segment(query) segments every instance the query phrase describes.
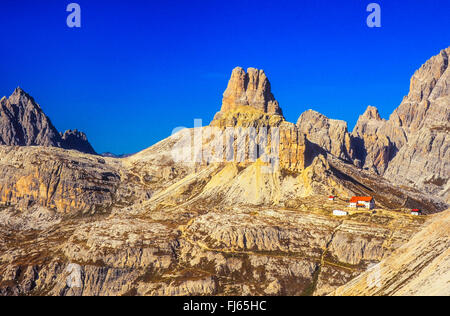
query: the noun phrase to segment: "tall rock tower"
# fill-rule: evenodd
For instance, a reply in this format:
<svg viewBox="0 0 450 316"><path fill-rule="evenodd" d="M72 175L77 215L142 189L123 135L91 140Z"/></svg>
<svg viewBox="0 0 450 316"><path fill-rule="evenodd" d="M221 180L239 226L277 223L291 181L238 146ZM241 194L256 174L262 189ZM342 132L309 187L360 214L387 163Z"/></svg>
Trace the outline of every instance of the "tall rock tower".
<svg viewBox="0 0 450 316"><path fill-rule="evenodd" d="M271 85L264 71L249 67L246 73L241 67L237 67L233 71L227 88L223 95L222 111L229 111L241 106L249 106L268 114L282 115L282 111L279 105L271 91Z"/></svg>

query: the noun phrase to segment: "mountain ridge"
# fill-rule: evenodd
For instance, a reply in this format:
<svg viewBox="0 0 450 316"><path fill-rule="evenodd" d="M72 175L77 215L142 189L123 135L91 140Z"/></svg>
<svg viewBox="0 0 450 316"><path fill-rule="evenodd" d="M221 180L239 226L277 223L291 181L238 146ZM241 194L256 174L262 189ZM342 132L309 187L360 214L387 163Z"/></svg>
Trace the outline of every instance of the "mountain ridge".
<svg viewBox="0 0 450 316"><path fill-rule="evenodd" d="M450 183L449 179L450 143L448 132L450 128L450 86L449 47L432 57L415 72L411 79L410 91L399 106L394 110L388 120L382 118L376 107L368 106L366 110L359 118L352 132L348 131L347 122L331 119L313 110L308 110L301 114L295 127L291 126L287 129L300 135L306 135L307 139L338 158L352 162L355 166L386 178L398 184L411 186L437 196L450 204ZM224 101L221 109L215 116L210 126L236 126L240 127L287 126L292 123L287 122L282 115L278 116L282 111L271 92L270 83L264 71L250 68L250 72L254 78L262 76L264 85L253 84L251 95L259 96L257 103L248 102L246 80L248 75L240 66L233 70L230 81L224 95ZM266 106L260 104L275 103L279 111L268 111ZM409 158L413 156L418 158L413 161ZM411 164L418 165L411 168ZM253 82L258 82L255 78Z"/></svg>

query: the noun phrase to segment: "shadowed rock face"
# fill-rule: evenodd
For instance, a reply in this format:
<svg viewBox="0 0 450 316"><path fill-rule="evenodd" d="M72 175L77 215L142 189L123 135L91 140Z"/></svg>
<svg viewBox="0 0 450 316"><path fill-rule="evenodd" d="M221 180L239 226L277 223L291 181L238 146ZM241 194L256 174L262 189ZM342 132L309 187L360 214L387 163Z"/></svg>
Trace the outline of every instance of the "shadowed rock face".
<svg viewBox="0 0 450 316"><path fill-rule="evenodd" d="M369 106L366 111L359 119L352 134L355 149L354 158L361 161L361 167L369 170L377 174L382 175L385 171L389 163L393 158L397 152L398 148L405 144L407 140L404 130L400 127L392 123L381 118L377 108Z"/></svg>
<svg viewBox="0 0 450 316"><path fill-rule="evenodd" d="M316 144L325 150L337 157L346 160L351 160L352 152L350 135L347 129L347 123L343 121L329 119L323 115L313 110L310 110L303 113L299 118L297 122L297 126L300 132L306 136L308 140Z"/></svg>
<svg viewBox="0 0 450 316"><path fill-rule="evenodd" d="M63 147L67 149L75 149L81 152L87 153L90 154L96 154L95 150L93 148L89 142L85 133L81 132L77 130L68 130L61 134L61 137L63 141Z"/></svg>
<svg viewBox="0 0 450 316"><path fill-rule="evenodd" d="M95 154L95 151L89 143L85 134L77 131L66 131L62 136L57 130L52 123L32 97L19 87L15 89L14 93L8 98L4 97L0 100L0 144L4 145L23 146L35 146L58 147L68 149L72 149L91 154Z"/></svg>

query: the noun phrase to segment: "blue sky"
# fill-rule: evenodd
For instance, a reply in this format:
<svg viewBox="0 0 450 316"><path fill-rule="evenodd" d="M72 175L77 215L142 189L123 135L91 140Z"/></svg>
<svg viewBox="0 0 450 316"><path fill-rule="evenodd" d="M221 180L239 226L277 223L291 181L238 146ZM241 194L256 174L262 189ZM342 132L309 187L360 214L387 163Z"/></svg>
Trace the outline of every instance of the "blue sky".
<svg viewBox="0 0 450 316"><path fill-rule="evenodd" d="M77 0L81 7L81 29L71 29L66 26L66 6L72 1L56 0L39 1L1 0L0 5L0 94L9 96L18 84L34 97L59 130L75 128L86 132L97 152L131 153L141 150L170 135L175 126L193 126L193 118L202 118L207 125L220 108L221 99L232 69L237 66L263 68L272 83L273 92L289 121L295 122L302 112L311 108L331 117L348 121L350 130L368 105L377 106L386 119L408 92L410 76L429 58L450 45L450 2L446 0L408 1L366 1L362 0L320 1L260 1L209 0L111 1ZM366 6L372 2L380 3L382 11L382 27L374 29L366 27Z"/></svg>

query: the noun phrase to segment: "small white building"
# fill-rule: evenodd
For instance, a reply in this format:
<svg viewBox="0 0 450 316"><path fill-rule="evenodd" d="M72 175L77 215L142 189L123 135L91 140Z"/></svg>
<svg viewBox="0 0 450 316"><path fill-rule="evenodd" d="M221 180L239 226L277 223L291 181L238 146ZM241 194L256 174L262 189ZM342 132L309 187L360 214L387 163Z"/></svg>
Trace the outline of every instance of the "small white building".
<svg viewBox="0 0 450 316"><path fill-rule="evenodd" d="M412 211L411 209L411 215L418 216L422 215L422 214L421 210L417 209L413 209Z"/></svg>
<svg viewBox="0 0 450 316"><path fill-rule="evenodd" d="M331 194L328 198L329 201L334 201L336 197L335 196L331 196Z"/></svg>
<svg viewBox="0 0 450 316"><path fill-rule="evenodd" d="M348 214L348 212L340 210L334 210L333 213L334 216L347 216Z"/></svg>

